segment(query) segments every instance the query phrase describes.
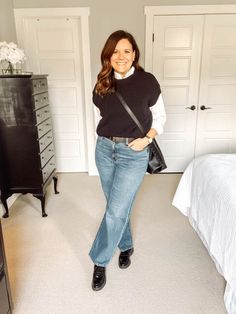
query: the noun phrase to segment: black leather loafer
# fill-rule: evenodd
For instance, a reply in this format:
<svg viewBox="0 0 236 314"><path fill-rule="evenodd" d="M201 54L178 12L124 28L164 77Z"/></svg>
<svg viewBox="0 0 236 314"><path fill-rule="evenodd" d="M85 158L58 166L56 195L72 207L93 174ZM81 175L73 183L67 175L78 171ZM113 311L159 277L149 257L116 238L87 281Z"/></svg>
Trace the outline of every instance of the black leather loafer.
<svg viewBox="0 0 236 314"><path fill-rule="evenodd" d="M133 254L134 250L133 248L130 249L120 253L119 258L119 267L123 269L127 268L129 267L131 263L130 256Z"/></svg>
<svg viewBox="0 0 236 314"><path fill-rule="evenodd" d="M94 266L94 270L92 284L92 288L94 291L98 291L102 289L105 286L106 282L106 269L107 268L95 265Z"/></svg>

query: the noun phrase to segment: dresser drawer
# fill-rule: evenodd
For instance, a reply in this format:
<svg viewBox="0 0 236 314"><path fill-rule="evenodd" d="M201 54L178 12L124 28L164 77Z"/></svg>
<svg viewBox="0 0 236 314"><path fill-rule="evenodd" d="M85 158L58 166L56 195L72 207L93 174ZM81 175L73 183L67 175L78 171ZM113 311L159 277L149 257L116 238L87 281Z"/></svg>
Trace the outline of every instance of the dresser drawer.
<svg viewBox="0 0 236 314"><path fill-rule="evenodd" d="M34 103L35 109L39 109L44 106L49 105L49 99L47 91L46 93L45 93L34 95Z"/></svg>
<svg viewBox="0 0 236 314"><path fill-rule="evenodd" d="M35 110L36 118L36 123L39 124L43 121L49 118L50 118L50 111L49 106L45 106L47 107L44 107L36 111Z"/></svg>
<svg viewBox="0 0 236 314"><path fill-rule="evenodd" d="M34 79L33 82L33 93L35 94L45 92L48 90L47 81L47 79L46 78L43 78L39 79Z"/></svg>
<svg viewBox="0 0 236 314"><path fill-rule="evenodd" d="M52 142L40 155L41 162L41 166L44 167L44 166L48 161L54 154L54 147Z"/></svg>
<svg viewBox="0 0 236 314"><path fill-rule="evenodd" d="M51 174L56 168L55 158L54 155L42 170L43 180L44 184L45 183Z"/></svg>
<svg viewBox="0 0 236 314"><path fill-rule="evenodd" d="M39 139L39 144L40 152L42 152L53 140L53 135L52 131L49 132L44 135L44 136Z"/></svg>
<svg viewBox="0 0 236 314"><path fill-rule="evenodd" d="M38 138L40 138L45 134L52 129L52 125L51 120L50 118L46 120L37 126L38 130Z"/></svg>

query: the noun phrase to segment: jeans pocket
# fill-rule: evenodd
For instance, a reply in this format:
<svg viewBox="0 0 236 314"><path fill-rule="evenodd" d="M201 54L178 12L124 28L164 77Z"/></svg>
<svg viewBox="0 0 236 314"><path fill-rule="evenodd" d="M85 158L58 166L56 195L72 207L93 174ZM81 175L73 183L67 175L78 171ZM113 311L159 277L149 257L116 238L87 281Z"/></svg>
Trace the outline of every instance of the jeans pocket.
<svg viewBox="0 0 236 314"><path fill-rule="evenodd" d="M133 152L137 153L148 152L149 149L148 146L146 147L142 150L136 150L132 149L132 147L127 146L128 148L129 149Z"/></svg>

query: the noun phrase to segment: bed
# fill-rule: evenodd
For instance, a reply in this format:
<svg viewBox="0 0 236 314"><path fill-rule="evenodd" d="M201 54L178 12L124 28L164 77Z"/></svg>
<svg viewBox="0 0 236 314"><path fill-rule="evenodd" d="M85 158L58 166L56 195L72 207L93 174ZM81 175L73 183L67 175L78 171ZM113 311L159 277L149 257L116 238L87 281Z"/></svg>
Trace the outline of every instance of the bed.
<svg viewBox="0 0 236 314"><path fill-rule="evenodd" d="M226 286L224 296L224 300L227 312L230 314L236 314L236 154L210 154L196 158L190 163L182 176L174 196L172 204L188 217L190 223L197 233L203 242L215 264L218 271L226 280Z"/></svg>

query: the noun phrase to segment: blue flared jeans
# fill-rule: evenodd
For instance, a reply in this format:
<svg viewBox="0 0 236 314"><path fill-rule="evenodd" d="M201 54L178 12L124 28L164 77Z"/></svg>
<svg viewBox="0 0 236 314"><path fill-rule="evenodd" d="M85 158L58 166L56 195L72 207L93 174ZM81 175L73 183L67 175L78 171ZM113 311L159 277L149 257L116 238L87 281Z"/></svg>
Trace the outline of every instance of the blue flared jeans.
<svg viewBox="0 0 236 314"><path fill-rule="evenodd" d="M96 147L95 157L97 167L100 177L102 188L107 201L105 213L89 254L95 265L106 267L110 261L118 247L121 251L125 251L133 247L132 236L130 226L130 217L133 201L146 172L149 154L147 148L141 151L135 151L130 148L124 143L115 143L109 139L104 137L98 137Z"/></svg>

